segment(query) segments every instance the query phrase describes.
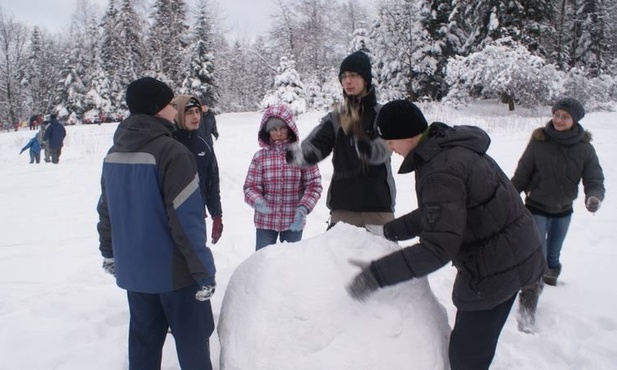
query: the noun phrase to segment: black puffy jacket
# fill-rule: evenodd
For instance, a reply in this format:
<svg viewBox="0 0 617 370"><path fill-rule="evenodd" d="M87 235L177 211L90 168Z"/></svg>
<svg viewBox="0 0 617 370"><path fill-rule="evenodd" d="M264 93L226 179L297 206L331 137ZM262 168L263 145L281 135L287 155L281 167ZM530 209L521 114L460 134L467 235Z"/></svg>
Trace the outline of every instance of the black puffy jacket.
<svg viewBox="0 0 617 370"><path fill-rule="evenodd" d="M532 216L524 206L518 193L507 177L492 158L486 154L490 141L489 136L480 128L468 126L451 127L439 122L431 124L425 139L403 160L399 173L415 172L419 209L384 225L385 235L394 240L406 239L418 235L418 243L373 262L371 267L381 286L391 285L416 277L427 275L452 261L458 271L453 290L453 302L460 310L481 310L490 309L510 298L521 288L539 280L544 271L544 258L541 251L541 245Z"/></svg>

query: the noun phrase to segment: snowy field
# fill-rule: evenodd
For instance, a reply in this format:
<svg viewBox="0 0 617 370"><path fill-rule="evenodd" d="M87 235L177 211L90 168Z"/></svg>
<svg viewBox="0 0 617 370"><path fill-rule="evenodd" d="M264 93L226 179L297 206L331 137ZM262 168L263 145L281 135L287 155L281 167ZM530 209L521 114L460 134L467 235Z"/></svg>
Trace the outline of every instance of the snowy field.
<svg viewBox="0 0 617 370"><path fill-rule="evenodd" d="M19 151L33 135L34 131L1 132L0 140L0 370L89 370L127 369L128 310L125 292L116 286L113 278L102 271L98 245L96 204L100 193L99 181L102 162L117 124L69 126L59 166L45 163L30 165L27 151L19 156ZM612 228L617 224L617 213L614 198L617 164L617 113L589 113L581 122L592 134L606 179L607 198L595 216L585 211L582 194L575 204L575 211L562 254L563 272L557 287L546 286L538 307L536 335L524 334L516 330L515 305L501 335L492 369L591 369L617 369L617 289L613 286L617 249ZM295 319L271 317L266 321L250 320L252 306L292 307L293 292L330 290L339 295L331 301L316 299L303 302L304 306L320 306L318 320L337 318L338 333L305 330L303 341L321 344L311 353L311 347L304 348L306 356L321 356L329 362L328 369L419 369L412 359L427 360L431 350L415 344L412 332L422 321L422 311L414 315L397 306L410 287L408 283L392 288L389 294L375 296L376 302L358 303L347 298L342 288L354 274L354 269L345 265L328 279L288 279L264 274L259 294L245 293L248 307L232 311L247 328L246 332L224 325L220 334L227 344L241 345L260 338L241 337L267 327L282 337L261 341L266 360L269 353L286 353L271 370L306 369L324 370L314 362L302 362L293 349L300 345L282 334L298 329ZM261 117L259 113L233 113L217 116L220 139L214 144L220 165L224 231L220 242L212 247L217 267L217 291L212 300L216 323L219 319L225 291L236 268L243 274L254 274L262 261L289 258L297 263L298 253L305 253L312 265L311 273L320 276L345 262L317 248L324 244L339 245L344 255L363 242L369 251L371 237L363 238L360 229L349 227L335 228L331 237L324 233L329 214L324 202L332 171L329 158L320 164L325 191L314 212L309 215L303 241L295 245L277 245L257 256L254 251L253 210L243 202L242 184L252 155L258 149L256 131ZM475 124L487 130L493 139L489 152L511 177L533 129L544 124L550 117L550 107L509 112L504 105L488 101L459 111L435 105L425 107L426 120L457 124ZM384 357L384 368L377 365L351 366L354 353L344 344L357 345L355 338L343 329L353 324L359 336L374 333L374 355ZM444 307L451 326L456 312L450 298L455 269L447 265L427 279L438 302ZM395 176L398 192L396 215L401 215L415 208L413 175ZM402 324L398 333L364 325L363 312L393 317L392 305L397 307ZM171 334L164 348L163 370L179 369ZM304 138L324 113L307 113L298 118L300 133ZM213 368L221 370L219 335L216 331L211 340ZM253 348L233 352L240 364L254 354ZM392 346L399 346L404 355L398 363L389 358ZM427 341L434 341L434 334L418 330ZM394 154L393 166L397 171L402 159ZM233 284L242 286L242 278L234 275ZM331 335L331 341L324 344L323 335ZM354 314L341 316L342 309ZM285 288L290 295L279 294Z"/></svg>

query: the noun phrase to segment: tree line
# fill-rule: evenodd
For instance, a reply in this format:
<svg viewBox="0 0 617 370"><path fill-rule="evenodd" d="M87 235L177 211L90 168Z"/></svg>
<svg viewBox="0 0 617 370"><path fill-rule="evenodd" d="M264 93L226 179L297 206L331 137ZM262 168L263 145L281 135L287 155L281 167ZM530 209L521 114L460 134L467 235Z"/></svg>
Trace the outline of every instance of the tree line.
<svg viewBox="0 0 617 370"><path fill-rule="evenodd" d="M129 82L146 74L167 82L177 92L197 95L219 111L254 111L274 102L284 102L295 106L297 111L326 108L340 100L341 91L337 78L339 62L350 52L362 50L372 58L374 78L380 101L403 98L419 101L441 101L459 105L478 98L500 98L511 107L547 103L562 95L574 96L593 108L617 99L617 1L603 0L377 0L374 13L355 0L276 0L276 12L268 16L271 25L268 34L230 40L217 0L155 0L151 7L141 7L132 0L109 0L103 14L98 14L89 0L77 0L68 30L59 35L36 27L30 29L0 11L0 121L18 122L33 113L58 112L62 114L96 112L112 115L125 113L124 90Z"/></svg>

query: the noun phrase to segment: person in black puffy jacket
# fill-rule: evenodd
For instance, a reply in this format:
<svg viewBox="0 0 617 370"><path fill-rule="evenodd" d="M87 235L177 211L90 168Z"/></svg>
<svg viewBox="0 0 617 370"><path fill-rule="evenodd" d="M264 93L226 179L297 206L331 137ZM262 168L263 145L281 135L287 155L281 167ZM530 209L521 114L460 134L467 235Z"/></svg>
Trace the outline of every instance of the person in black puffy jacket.
<svg viewBox="0 0 617 370"><path fill-rule="evenodd" d="M418 209L381 226L369 225L367 230L395 241L420 237L417 243L365 265L347 287L348 293L355 299L363 300L380 287L390 286L417 277L422 277L440 268L451 261L458 270L451 297L458 310L450 339L449 356L451 369L488 369L494 356L498 338L508 316L518 291L539 281L544 271L544 261L539 238L532 215L524 206L518 192L494 160L487 153L491 138L481 128L469 126L451 126L438 122L428 125L421 111L411 101L397 100L383 106L377 120L380 134L392 151L404 157L399 173L415 172Z"/></svg>

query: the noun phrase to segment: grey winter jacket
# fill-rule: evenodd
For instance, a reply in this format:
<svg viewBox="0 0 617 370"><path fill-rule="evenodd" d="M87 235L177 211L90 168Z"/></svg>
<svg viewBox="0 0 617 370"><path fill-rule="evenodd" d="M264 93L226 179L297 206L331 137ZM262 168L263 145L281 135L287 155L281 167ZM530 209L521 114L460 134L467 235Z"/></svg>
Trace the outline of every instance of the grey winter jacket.
<svg viewBox="0 0 617 370"><path fill-rule="evenodd" d="M399 173L415 172L418 209L383 226L385 235L392 240L401 240L419 236L418 243L373 262L371 268L381 286L393 285L412 278L427 275L452 261L458 271L453 290L453 302L460 310L481 310L490 309L512 297L519 289L539 280L544 271L544 258L541 251L541 245L532 216L525 208L518 193L509 180L492 158L486 154L491 139L481 128L466 126L452 127L436 122L430 126L423 141L403 161Z"/></svg>
<svg viewBox="0 0 617 370"><path fill-rule="evenodd" d="M579 124L575 124L572 130L561 132L555 130L550 120L545 127L534 130L531 138L519 162L512 181L518 192L524 191L526 195L525 203L532 213L550 216L562 216L572 213L573 201L577 198L579 184L582 178L586 199L593 195L602 201L605 195L604 180L604 175L594 148L591 143L591 134Z"/></svg>

